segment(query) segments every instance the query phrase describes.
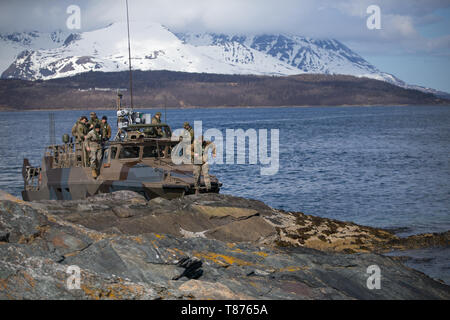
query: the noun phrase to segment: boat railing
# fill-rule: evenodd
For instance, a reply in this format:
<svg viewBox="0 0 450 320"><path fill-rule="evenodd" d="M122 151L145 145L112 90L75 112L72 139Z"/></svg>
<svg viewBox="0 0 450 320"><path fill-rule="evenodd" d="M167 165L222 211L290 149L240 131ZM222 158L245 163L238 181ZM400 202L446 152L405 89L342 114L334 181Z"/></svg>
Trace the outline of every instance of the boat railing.
<svg viewBox="0 0 450 320"><path fill-rule="evenodd" d="M89 157L85 149L83 142L77 143L73 143L73 142L60 145L51 145L47 147L46 156L52 158L51 167L54 168L59 168L82 167L87 167L89 163Z"/></svg>
<svg viewBox="0 0 450 320"><path fill-rule="evenodd" d="M35 191L39 190L41 179L42 178L41 173L41 169L42 168L38 167L27 166L25 169L26 174L25 179L25 189L27 190L31 190Z"/></svg>

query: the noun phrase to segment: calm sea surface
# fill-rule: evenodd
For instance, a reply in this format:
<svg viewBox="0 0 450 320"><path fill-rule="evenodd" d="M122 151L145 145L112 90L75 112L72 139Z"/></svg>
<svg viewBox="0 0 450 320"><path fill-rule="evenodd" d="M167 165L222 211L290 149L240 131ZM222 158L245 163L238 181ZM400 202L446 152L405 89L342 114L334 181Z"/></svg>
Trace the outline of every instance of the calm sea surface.
<svg viewBox="0 0 450 320"><path fill-rule="evenodd" d="M274 207L373 226L394 229L401 236L418 233L447 231L450 227L450 107L426 106L408 107L322 107L300 108L255 108L167 110L167 122L173 129L181 128L183 121L203 120L203 130L216 127L225 135L225 129L280 129L280 168L278 174L271 176L260 176L260 165L214 164L210 172L217 175L224 185L221 192L261 200ZM39 165L44 151L44 146L49 143L49 112L16 112L0 114L0 188L19 197L23 183L21 175L22 158L28 157L33 165ZM73 124L80 115L88 115L90 111L55 111L54 115L56 126L56 138L59 143L63 133L69 133ZM107 115L115 133L115 111L99 111L97 116Z"/></svg>
<svg viewBox="0 0 450 320"><path fill-rule="evenodd" d="M260 176L260 165L216 164L210 169L224 184L223 193L259 199L274 207L380 227L398 229L401 235L425 232L445 231L450 229L450 107L423 106L419 107L349 107L203 109L167 110L167 121L173 129L181 127L184 121L203 120L203 130L214 128L221 130L225 137L225 129L280 129L280 168L278 174L271 176ZM44 151L44 146L49 143L49 112L0 113L0 188L13 194L19 196L23 184L21 174L22 159L27 156L33 165L39 165ZM55 111L56 141L61 142L62 134L70 131L73 124L78 117L89 112L77 111ZM115 132L114 111L99 111L98 116L107 115Z"/></svg>

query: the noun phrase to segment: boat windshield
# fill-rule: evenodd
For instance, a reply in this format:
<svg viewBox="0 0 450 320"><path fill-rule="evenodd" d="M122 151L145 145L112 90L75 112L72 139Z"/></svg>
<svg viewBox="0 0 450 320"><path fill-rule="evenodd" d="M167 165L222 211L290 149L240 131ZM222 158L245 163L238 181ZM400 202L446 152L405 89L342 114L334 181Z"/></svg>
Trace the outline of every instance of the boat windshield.
<svg viewBox="0 0 450 320"><path fill-rule="evenodd" d="M121 149L119 156L119 159L126 159L135 158L139 158L139 154L140 148L137 146L123 146Z"/></svg>

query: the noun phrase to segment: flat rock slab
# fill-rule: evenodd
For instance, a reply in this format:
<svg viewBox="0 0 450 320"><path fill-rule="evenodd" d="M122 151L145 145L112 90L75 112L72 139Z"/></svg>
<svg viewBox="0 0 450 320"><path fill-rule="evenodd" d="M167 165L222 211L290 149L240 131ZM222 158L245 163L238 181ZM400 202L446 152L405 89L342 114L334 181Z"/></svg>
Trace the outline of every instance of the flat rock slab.
<svg viewBox="0 0 450 320"><path fill-rule="evenodd" d="M222 241L231 242L241 242L248 241L257 242L261 240L277 234L276 229L262 218L257 216L253 216L249 218L244 220L234 221L225 225L217 227L213 229L209 230L204 233L208 238L217 239Z"/></svg>
<svg viewBox="0 0 450 320"><path fill-rule="evenodd" d="M217 207L201 205L192 205L191 208L195 210L212 218L216 218L231 217L238 219L247 218L258 214L258 210L244 208L234 207L226 207L228 206L221 207Z"/></svg>
<svg viewBox="0 0 450 320"><path fill-rule="evenodd" d="M325 251L350 253L363 252L383 252L394 250L425 248L431 246L450 246L450 232L417 235L406 238L399 238L389 231L336 220L307 215L300 212L288 212L271 208L261 201L220 194L209 194L191 195L171 200L156 198L147 202L143 196L131 191L120 191L115 193L96 195L85 200L63 201L41 201L27 204L63 218L68 221L84 226L90 229L106 233L136 235L154 232L165 233L180 237L206 237L226 241L251 241L266 245L285 247L307 247ZM248 222L236 223L251 218L256 223L251 226ZM244 224L249 229L243 230ZM16 203L24 203L14 199ZM263 219L253 219L258 216ZM7 194L3 196L10 198Z"/></svg>
<svg viewBox="0 0 450 320"><path fill-rule="evenodd" d="M341 222L271 209L260 202L221 195L188 197L169 201L155 201L148 203L135 193L117 193L80 201L52 201L27 204L6 200L0 202L0 299L450 299L449 286L434 280L415 270L405 267L399 260L372 253L352 253L327 252L303 247L323 235L326 243L345 234L355 236L360 232L362 245L375 247L376 240L385 245L394 238L384 231ZM380 291L367 289L367 268L375 264L380 268L382 276ZM81 272L81 287L75 290L67 288L68 266L78 266ZM122 208L119 215L113 211L116 206ZM127 207L133 215L127 215Z"/></svg>

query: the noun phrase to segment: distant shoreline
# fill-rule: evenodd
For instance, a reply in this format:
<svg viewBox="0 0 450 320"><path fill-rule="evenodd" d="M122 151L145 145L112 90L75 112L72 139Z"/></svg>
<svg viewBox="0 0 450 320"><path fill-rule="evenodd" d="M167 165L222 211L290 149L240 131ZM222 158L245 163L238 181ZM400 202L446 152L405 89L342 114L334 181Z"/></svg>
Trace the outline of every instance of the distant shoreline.
<svg viewBox="0 0 450 320"><path fill-rule="evenodd" d="M153 72L134 72L134 101L137 109L163 109L165 105L169 109L222 108L271 108L294 107L344 107L431 105L450 105L450 100L433 94L411 89L407 89L379 80L340 75L301 75L285 77L254 76L207 74L151 71ZM45 111L68 110L114 110L117 102L116 88L125 88L128 84L128 74L123 72L102 73L94 72L71 77L43 81L7 80L0 79L0 89L3 99L0 103L0 111ZM128 105L129 97L127 93L122 99ZM91 89L107 87L109 91Z"/></svg>
<svg viewBox="0 0 450 320"><path fill-rule="evenodd" d="M398 104L392 105L388 104L384 105L380 104L366 105L349 105L346 104L342 105L308 105L286 106L197 106L171 107L167 107L168 110L211 109L242 109L265 108L320 108L349 107L364 107L368 108L373 107L408 107L410 106L427 107L433 106L450 107L450 104L430 105L404 104ZM0 113L5 112L34 112L57 111L84 111L88 110L97 111L107 111L116 110L116 108L109 107L95 108L68 108L64 107L60 108L43 108L21 109L0 108ZM139 110L164 110L164 107L149 107L135 106L134 109Z"/></svg>

